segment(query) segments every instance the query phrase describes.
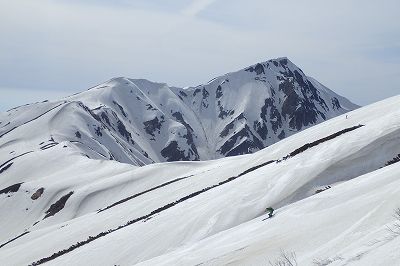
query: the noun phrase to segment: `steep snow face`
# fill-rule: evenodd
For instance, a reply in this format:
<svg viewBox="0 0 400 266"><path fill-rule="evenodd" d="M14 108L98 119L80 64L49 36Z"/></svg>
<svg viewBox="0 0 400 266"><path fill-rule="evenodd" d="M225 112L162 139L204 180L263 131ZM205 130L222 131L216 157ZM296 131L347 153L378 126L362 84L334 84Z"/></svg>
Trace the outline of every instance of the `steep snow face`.
<svg viewBox="0 0 400 266"><path fill-rule="evenodd" d="M254 65L239 71L218 77L206 84L195 87L183 88L170 87L165 84L136 79L116 78L83 92L56 102L44 102L18 107L0 115L0 139L4 152L18 154L31 150L40 150L50 148L63 142L65 146L90 158L99 159L109 159L140 166L156 162L205 160L251 153L257 151L306 128L356 108L357 106L331 91L313 79L306 76L302 71L285 57ZM15 144L15 138L25 142L25 149Z"/></svg>
<svg viewBox="0 0 400 266"><path fill-rule="evenodd" d="M209 158L217 158L252 153L270 145L284 138L311 126L356 108L357 106L331 91L313 79L305 76L301 69L296 66L285 57L254 65L234 73L230 73L212 80L207 84L185 89L184 101L196 113L206 138Z"/></svg>
<svg viewBox="0 0 400 266"><path fill-rule="evenodd" d="M57 144L57 131L53 135L55 139L36 145L35 130L30 134L32 141L25 142L3 136L1 151L17 144L22 147L12 154L0 152L0 257L0 265L174 265L264 265L279 259L280 250L296 252L299 265L312 265L315 260L340 265L399 265L399 230L393 215L400 202L400 113L400 96L349 112L348 117L341 115L298 133L255 153L209 161L158 163L139 167L114 161L89 159L83 156L66 141ZM71 103L62 105L55 104L35 111L34 116L50 117L52 122L61 125L64 120L56 116L65 108L81 111L81 106ZM20 119L12 132L18 135L22 128L29 129L32 122ZM276 209L275 217L266 220L265 208L271 206ZM88 132L80 130L81 145L89 145ZM398 231L394 235L387 231L388 227ZM103 151L94 149L90 156ZM40 144L40 151L32 151ZM40 124L40 129L46 128L46 124ZM85 116L92 117L88 110Z"/></svg>

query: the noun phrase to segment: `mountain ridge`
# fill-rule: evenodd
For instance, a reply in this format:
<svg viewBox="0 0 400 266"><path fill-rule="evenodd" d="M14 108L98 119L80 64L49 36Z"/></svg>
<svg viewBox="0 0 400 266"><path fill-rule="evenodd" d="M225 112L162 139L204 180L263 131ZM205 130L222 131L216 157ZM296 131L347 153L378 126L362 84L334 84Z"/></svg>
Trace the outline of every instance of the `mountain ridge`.
<svg viewBox="0 0 400 266"><path fill-rule="evenodd" d="M57 142L68 141L70 145L86 156L99 159L110 159L137 165L143 165L156 162L188 160L206 160L255 152L299 131L359 107L346 99L331 91L314 79L308 77L287 58L283 57L255 64L243 69L217 77L202 85L181 88L169 86L165 83L154 82L143 79L134 79L118 77L93 87L86 91L63 98L61 101L45 102L15 108L8 111L9 120L1 121L0 135L12 127L11 122L21 116L20 113L35 113L35 109L42 110L43 106L47 106L46 112L60 104L60 112L45 123L47 131L42 132L42 138L56 138ZM24 121L35 118L27 116ZM44 131L37 128L31 131Z"/></svg>

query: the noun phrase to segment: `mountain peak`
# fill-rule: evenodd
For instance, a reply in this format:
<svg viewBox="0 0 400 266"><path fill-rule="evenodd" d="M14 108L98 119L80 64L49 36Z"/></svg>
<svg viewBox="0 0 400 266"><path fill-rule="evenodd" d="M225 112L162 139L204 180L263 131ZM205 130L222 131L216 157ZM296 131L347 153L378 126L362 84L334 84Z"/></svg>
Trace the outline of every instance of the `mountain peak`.
<svg viewBox="0 0 400 266"><path fill-rule="evenodd" d="M40 143L51 137L58 142L69 142L75 149L91 158L116 160L137 165L149 164L155 162L187 160L205 160L256 152L280 140L326 120L357 108L353 103L331 91L315 80L308 77L285 56L256 64L238 71L229 73L216 78L205 84L194 87L180 88L171 87L164 83L153 82L145 79L134 79L122 77L116 77L85 92L68 97L60 101L37 104L17 109L9 114L3 122L3 133L18 127L18 112L23 110L26 119L36 121L34 117L41 117L41 123L50 125L37 130L34 123L28 123ZM33 138L25 133L20 138L27 140ZM54 115L44 115L47 111ZM71 101L77 104L68 105Z"/></svg>

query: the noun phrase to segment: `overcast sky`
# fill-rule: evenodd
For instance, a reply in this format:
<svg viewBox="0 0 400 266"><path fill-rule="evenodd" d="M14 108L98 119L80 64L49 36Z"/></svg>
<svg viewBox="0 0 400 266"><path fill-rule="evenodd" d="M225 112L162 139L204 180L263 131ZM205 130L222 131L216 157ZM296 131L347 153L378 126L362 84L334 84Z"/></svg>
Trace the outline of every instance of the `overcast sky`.
<svg viewBox="0 0 400 266"><path fill-rule="evenodd" d="M118 75L133 78L144 78L177 86L192 86L204 83L216 76L240 69L255 63L278 57L286 56L306 73L338 93L358 104L365 105L400 93L400 0L367 1L363 0L188 0L112 0L0 0L0 112L21 104L47 99L54 99L84 90Z"/></svg>

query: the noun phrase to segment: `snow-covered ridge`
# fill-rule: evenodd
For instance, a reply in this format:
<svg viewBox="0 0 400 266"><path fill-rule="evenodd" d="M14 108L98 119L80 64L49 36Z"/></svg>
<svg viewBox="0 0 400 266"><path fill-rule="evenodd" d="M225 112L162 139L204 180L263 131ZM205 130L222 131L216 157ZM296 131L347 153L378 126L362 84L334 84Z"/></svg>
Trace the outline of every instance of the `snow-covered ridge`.
<svg viewBox="0 0 400 266"><path fill-rule="evenodd" d="M55 102L44 102L18 107L0 115L0 146L4 153L19 154L28 151L15 143L15 138L24 141L26 147L34 151L52 147L63 142L64 151L76 152L93 159L109 159L140 166L156 162L206 160L255 152L297 132L358 107L307 76L287 58L279 58L253 65L244 69L215 78L206 84L193 87L182 88L170 87L164 83L157 83L141 79L116 78L83 92Z"/></svg>
<svg viewBox="0 0 400 266"><path fill-rule="evenodd" d="M37 152L31 152L8 161L9 154L0 153L0 212L7 215L0 216L0 265L7 265L129 265L226 265L263 265L278 258L281 249L296 252L299 265L312 265L315 260L331 261L331 265L398 265L400 256L397 252L400 238L388 235L387 227L395 225L394 210L399 207L400 180L398 176L400 152L400 95L356 110L329 120L298 133L253 154L200 162L178 162L155 164L139 167L108 160L91 160L68 147L69 142L63 142ZM265 220L264 209L273 205L277 214L271 219ZM47 145L58 141L54 139L42 144Z"/></svg>

